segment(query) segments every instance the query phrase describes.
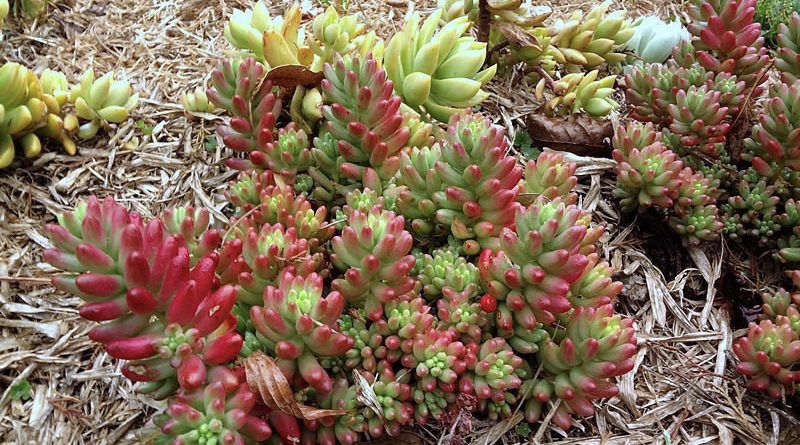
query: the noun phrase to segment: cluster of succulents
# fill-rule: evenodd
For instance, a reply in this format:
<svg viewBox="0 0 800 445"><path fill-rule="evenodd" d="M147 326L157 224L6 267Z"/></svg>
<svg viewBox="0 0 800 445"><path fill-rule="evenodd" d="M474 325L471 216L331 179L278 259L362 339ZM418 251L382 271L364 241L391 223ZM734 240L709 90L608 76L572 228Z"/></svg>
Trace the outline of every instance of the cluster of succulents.
<svg viewBox="0 0 800 445"><path fill-rule="evenodd" d="M383 51L360 24L329 12L315 19L309 47L321 64L319 121L309 127L295 121L282 87L265 79L281 40L305 64L302 33L292 8L282 20L271 19L263 6L236 12L225 33L248 57L223 60L211 76L212 89L185 95L185 105L201 114L219 108L226 118L216 131L236 155L226 164L240 173L224 192L233 209L228 225L212 229L207 209L173 208L148 221L110 199L84 201L47 228L54 247L45 253L45 260L68 273L53 278L55 287L84 299L81 316L102 323L89 333L113 357L128 361L122 372L155 397L169 400L149 431L158 443L288 443L353 444L366 437L393 436L409 425L445 420L460 410L459 397L475 401L468 410L489 419L505 419L521 407L530 423L540 421L561 400L553 418L560 427L569 428L573 416L592 416L592 402L616 395L615 378L631 370L636 344L632 322L615 315L612 304L622 287L594 247L603 232L577 204L575 165L557 153L545 153L523 167L510 152L505 130L479 113L464 111L486 95L480 89L495 69L481 71L485 47L465 35L468 18L456 18L439 28L442 12L433 13L420 27L416 15ZM311 418L267 397L236 360L260 360L269 359L298 404L337 413ZM595 111L596 100L608 100L606 80L596 81L597 72L578 88L580 107ZM99 112L113 104L82 99ZM465 98L442 97L441 91L457 91ZM431 89L409 100L426 81ZM426 121L423 110L443 122Z"/></svg>
<svg viewBox="0 0 800 445"><path fill-rule="evenodd" d="M118 123L127 119L129 111L137 104L138 96L132 93L128 81L113 81L113 73L109 73L95 82L91 68L84 74L79 85L69 86L65 74L47 69L38 76L29 69L17 63L9 62L0 66L0 86L4 92L0 97L0 169L8 167L14 161L16 148L27 158L35 158L41 153L43 145L41 136L59 143L67 154L74 155L77 150L73 135L85 140L94 137L101 126L108 122ZM90 121L81 126L80 118Z"/></svg>
<svg viewBox="0 0 800 445"><path fill-rule="evenodd" d="M791 244L795 223L783 201L796 198L796 176L790 139L794 124L793 100L798 93L792 75L792 29L800 26L800 17L781 27L782 33L778 38L787 49L778 51L777 65L782 72L781 83L769 87L769 97L760 111L750 137L741 142L731 133L733 124L749 115L763 89L768 58L759 33L760 25L753 21L754 1L716 1L694 0L688 4L690 41L682 41L673 48L673 57L663 63L639 63L625 68L624 82L632 119L649 125L630 125L617 131L614 156L620 163L617 195L623 198L623 207L630 210L654 205L666 209L668 224L690 244L716 239L722 233L736 240L755 239L759 244L773 249ZM667 176L662 165L668 158L678 163ZM644 145L650 145L659 140L659 149L647 148L649 162L642 158ZM632 188L634 182L658 185L662 188ZM639 165L637 175L631 176L632 165ZM653 182L643 182L647 177L644 171L649 171ZM642 133L653 133L652 137L642 139ZM664 197L654 202L653 193ZM745 148L734 148L737 143Z"/></svg>

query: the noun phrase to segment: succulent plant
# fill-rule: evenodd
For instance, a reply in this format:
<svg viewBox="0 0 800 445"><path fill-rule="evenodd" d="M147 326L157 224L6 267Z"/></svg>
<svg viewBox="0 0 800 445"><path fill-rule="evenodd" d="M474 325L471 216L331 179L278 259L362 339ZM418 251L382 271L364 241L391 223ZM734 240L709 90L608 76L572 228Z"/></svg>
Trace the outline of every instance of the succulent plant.
<svg viewBox="0 0 800 445"><path fill-rule="evenodd" d="M675 232L682 236L685 244L690 245L698 245L703 241L710 241L718 239L719 235L723 228L723 223L719 220L718 209L715 205L694 206L682 212L670 217L668 224Z"/></svg>
<svg viewBox="0 0 800 445"><path fill-rule="evenodd" d="M402 376L396 375L391 366L386 361L378 365L378 373L368 380L372 382L371 387L382 411L381 417L372 409L366 406L362 411L366 424L366 431L373 439L382 436L384 432L390 436L397 436L400 432L400 428L412 422L415 410L412 402L412 389L409 383L411 375L407 374Z"/></svg>
<svg viewBox="0 0 800 445"><path fill-rule="evenodd" d="M454 115L451 119L446 139L432 148L414 148L409 154L401 153L402 168L397 183L401 186L393 191L397 196L398 211L410 219L412 230L419 235L427 236L433 234L437 224L449 229L456 239L467 240L467 244L475 244L474 238L481 245L491 245L504 227L511 226L518 206L516 202L523 172L514 158L505 154L509 143L500 128L478 114L465 115ZM467 246L466 253L471 254L477 253L478 246Z"/></svg>
<svg viewBox="0 0 800 445"><path fill-rule="evenodd" d="M693 21L688 24L688 30L694 37L692 42L697 51L694 58L705 68L716 73L727 72L735 75L741 81L745 81L748 91L753 88L755 97L761 94L760 85L767 79L763 72L769 61L769 54L767 49L763 47L764 38L760 36L761 24L753 22L756 0L725 1L719 0L691 0L687 11Z"/></svg>
<svg viewBox="0 0 800 445"><path fill-rule="evenodd" d="M185 110L189 112L202 113L212 113L216 108L213 102L208 98L206 89L202 87L198 87L193 91L185 92L181 97L181 102Z"/></svg>
<svg viewBox="0 0 800 445"><path fill-rule="evenodd" d="M556 47L551 44L552 39L547 28L541 27L537 27L530 30L521 31L531 36L538 45L533 45L513 42L508 40L501 40L508 43L509 51L503 58L499 59L499 69L507 70L510 67L520 62L523 62L531 66L536 66L540 68L550 76L554 76L559 61L563 61L563 56ZM490 44L493 44L496 39L492 39L490 33ZM501 37L505 39L505 35ZM496 44L500 44L499 40Z"/></svg>
<svg viewBox="0 0 800 445"><path fill-rule="evenodd" d="M429 300L441 296L443 288L448 287L457 292L464 291L469 285L479 284L479 278L476 266L469 262L454 249L450 248L435 249L431 254L426 254L417 260L420 268L418 278L422 286L422 292Z"/></svg>
<svg viewBox="0 0 800 445"><path fill-rule="evenodd" d="M264 225L281 224L285 228L294 228L299 238L307 239L314 250L327 240L331 238L336 230L335 226L327 222L327 209L322 205L315 210L305 195L296 193L291 186L279 186L274 184L276 176L266 171L262 173L240 173L239 179L226 194L233 205L240 209L230 223L244 228L250 227L259 228Z"/></svg>
<svg viewBox="0 0 800 445"><path fill-rule="evenodd" d="M314 141L315 148L313 152L318 168L311 169L311 176L324 187L329 184L328 188L340 188L339 178L376 190L381 190L381 184L394 176L400 165L398 155L409 139L410 131L402 126L404 118L400 110L401 102L399 97L392 94L392 82L387 80L385 71L379 69L376 60L370 56L363 60L357 55L336 58L335 65L325 65L325 78L322 82L323 97L331 104L323 107L323 114L326 120L319 136ZM337 190L327 190L332 193Z"/></svg>
<svg viewBox="0 0 800 445"><path fill-rule="evenodd" d="M491 16L490 20L498 22L506 22L527 29L536 27L544 22L552 13L551 9L546 6L533 6L530 0L508 0L504 1L492 1L487 3L487 8ZM439 0L438 5L443 11L442 21L448 22L466 15L472 21L476 21L478 14L478 2L473 0Z"/></svg>
<svg viewBox="0 0 800 445"><path fill-rule="evenodd" d="M686 167L677 175L680 182L675 200L675 212L679 214L689 210L691 207L704 206L716 204L720 196L719 185L719 181L700 172L695 172L690 167Z"/></svg>
<svg viewBox="0 0 800 445"><path fill-rule="evenodd" d="M414 291L417 281L408 275L416 260L410 253L413 240L410 233L404 230L404 219L390 211L384 211L379 206L375 206L368 212L353 211L341 235L333 238L332 245L334 253L331 257L333 264L338 268L345 271L344 277L333 281L332 287L343 295L350 304L364 309L368 318L372 320L377 320L383 317L383 305Z"/></svg>
<svg viewBox="0 0 800 445"><path fill-rule="evenodd" d="M71 100L74 104L76 113L79 118L90 121L81 125L78 130L78 137L82 139L88 139L93 138L104 123L120 123L126 120L138 102L138 94L132 92L130 83L126 80L116 80L114 71L107 73L95 81L94 70L90 67L82 76L79 84L74 86L71 91Z"/></svg>
<svg viewBox="0 0 800 445"><path fill-rule="evenodd" d="M0 86L3 92L0 96L0 168L8 167L13 161L15 153L15 142L22 150L26 157L30 158L38 156L41 150L41 140L32 132L43 120L47 111L43 100L42 91L39 81L33 72L21 65L9 61L0 68Z"/></svg>
<svg viewBox="0 0 800 445"><path fill-rule="evenodd" d="M318 394L318 401L320 408L344 411L345 414L333 417L325 417L313 422L304 422L302 444L337 445L352 445L358 442L362 433L366 433L368 424L363 413L370 408L363 408L358 399L358 393L355 385L351 385L346 378L338 378L334 381L332 390L328 393ZM286 415L289 419L284 419L283 416L274 419L273 424L292 425L287 434L282 434L282 440L292 443L292 436L298 437L301 429L299 423L296 418Z"/></svg>
<svg viewBox="0 0 800 445"><path fill-rule="evenodd" d="M789 20L778 25L777 44L778 42L777 54L775 60L775 66L781 74L781 80L788 85L794 84L800 77L800 45L800 15L795 12L789 18Z"/></svg>
<svg viewBox="0 0 800 445"><path fill-rule="evenodd" d="M600 261L599 256L595 253L587 255L588 262L581 275L571 286L568 297L573 307L591 307L595 308L613 303L617 296L621 291L623 287L623 283L613 280L614 271L606 261Z"/></svg>
<svg viewBox="0 0 800 445"><path fill-rule="evenodd" d="M557 397L562 401L551 419L561 428L569 428L572 414L590 417L594 412L592 400L614 397L619 389L610 379L628 373L634 366L632 358L636 351L636 340L631 319L622 319L614 313L613 305L606 305L598 308L577 308L571 313L561 340L557 342L550 339L544 343L537 356L543 368L544 378L530 381L522 391L528 395L525 409L526 421L536 422L541 414L543 404Z"/></svg>
<svg viewBox="0 0 800 445"><path fill-rule="evenodd" d="M33 19L43 15L48 11L49 0L21 0L14 2L15 13L27 19Z"/></svg>
<svg viewBox="0 0 800 445"><path fill-rule="evenodd" d="M268 286L277 286L279 281L287 270L302 276L321 270L325 263L322 253L314 253L308 239L298 237L297 230L293 227L285 228L280 224L265 224L259 229L250 227L237 233L236 239L226 244L220 253L221 260L217 268L220 273L220 282L227 284L232 284L236 287L237 300L248 305L260 304L262 296Z"/></svg>
<svg viewBox="0 0 800 445"><path fill-rule="evenodd" d="M413 14L402 29L392 37L385 50L384 64L388 77L393 81L395 91L405 104L419 112L425 111L438 121L447 122L454 113L479 104L489 96L482 88L496 73L496 64L481 71L486 55L486 44L475 41L471 36L463 36L470 26L467 16L458 17L435 31L444 11L440 9L430 15L420 26L419 14Z"/></svg>
<svg viewBox="0 0 800 445"><path fill-rule="evenodd" d="M492 338L482 343L473 363L468 365L469 370L459 381L459 389L461 393L472 394L479 400L490 399L497 402L506 400L506 393L518 389L522 383L522 379L527 377L528 370L525 361L515 353L503 338Z"/></svg>
<svg viewBox="0 0 800 445"><path fill-rule="evenodd" d="M638 18L630 25L634 32L630 39L626 43L626 47L634 52L637 58L647 63L663 63L671 56L673 48L684 40L689 40L691 36L686 28L677 20L667 23L656 16L649 15Z"/></svg>
<svg viewBox="0 0 800 445"><path fill-rule="evenodd" d="M672 207L673 201L677 196L681 182L679 175L683 168L683 164L678 156L661 143L657 142L640 149L631 148L627 155L622 151L615 149L612 154L618 165L614 168L617 175L617 187L613 192L614 196L620 199L623 210L627 211L654 206L664 208Z"/></svg>
<svg viewBox="0 0 800 445"><path fill-rule="evenodd" d="M642 65L636 64L625 67L624 83L627 102L632 106L631 117L637 121L659 123L667 117L666 105L672 102L672 97L664 97L672 94L671 88L673 85L669 82L671 75L663 64L646 64ZM668 102L661 102L666 98Z"/></svg>
<svg viewBox="0 0 800 445"><path fill-rule="evenodd" d="M523 353L535 352L538 348L525 338L543 325L547 326L556 322L556 315L570 311L571 305L567 296L571 286L581 275L588 262L587 257L581 253L581 246L591 239L587 235L590 216L574 205L567 206L558 198L550 201L542 196L527 208L517 213L515 229L505 228L500 237L500 250L495 253L485 249L481 255L478 266L487 295L497 300L497 332L508 340L514 349Z"/></svg>
<svg viewBox="0 0 800 445"><path fill-rule="evenodd" d="M269 286L264 293L263 306L252 306L250 316L263 342L267 347L269 353L275 355L277 364L290 382L298 375L319 392L325 393L331 390L333 382L319 363L318 357L343 356L354 344L353 339L337 331L337 322L345 306L345 300L339 292L333 291L323 297L323 278L314 272L304 277L285 270L277 287Z"/></svg>
<svg viewBox="0 0 800 445"><path fill-rule="evenodd" d="M627 157L633 149L641 150L648 146L661 142L662 134L655 128L651 122L642 123L632 120L624 126L618 126L612 139L612 145L613 149L619 151L623 157Z"/></svg>
<svg viewBox="0 0 800 445"><path fill-rule="evenodd" d="M620 51L636 32L625 22L626 11L622 10L605 15L612 3L611 0L607 0L596 6L584 16L581 11L576 11L565 20L559 20L553 27L554 36L550 43L557 47L563 58L566 70L572 73L582 71L584 67L591 69L606 63L615 64L624 61L627 56Z"/></svg>
<svg viewBox="0 0 800 445"><path fill-rule="evenodd" d="M554 92L556 96L545 104L544 111L549 114L567 115L584 111L590 115L596 117L606 116L613 111L619 109L619 104L609 97L614 93L614 84L617 76L612 75L596 80L600 71L594 70L586 74L580 73L570 73L555 83Z"/></svg>
<svg viewBox="0 0 800 445"><path fill-rule="evenodd" d="M732 349L740 361L737 365L736 370L748 377L747 388L757 391L765 391L771 398L780 398L785 394L794 394L796 384L800 382L800 371L794 370L794 365L800 361L800 343L787 318L779 315L774 322L770 320L762 320L759 324L751 323L747 335L736 340Z"/></svg>
<svg viewBox="0 0 800 445"><path fill-rule="evenodd" d="M160 445L189 443L250 444L260 443L270 438L272 431L267 422L253 414L257 401L257 397L242 379L226 367L220 366L212 369L209 373L209 380L205 387L191 391L181 391L177 397L171 401L165 413L157 416L154 423L158 429L155 443Z"/></svg>
<svg viewBox="0 0 800 445"><path fill-rule="evenodd" d="M246 55L254 57L257 61L270 67L274 67L282 65L309 65L313 59L313 53L305 44L305 35L300 27L301 15L300 7L296 4L289 8L283 16L271 17L266 4L260 0L256 0L251 9L242 10L234 9L232 16L225 25L224 32L226 40L238 49L245 51Z"/></svg>
<svg viewBox="0 0 800 445"><path fill-rule="evenodd" d="M732 215L737 223L736 227L737 231L731 235L743 236L748 235L759 239L765 244L782 228L776 220L777 206L780 202L780 197L776 195L776 188L761 178L757 183L753 184L743 179L736 185L736 193L729 197L727 203L722 206L729 219Z"/></svg>
<svg viewBox="0 0 800 445"><path fill-rule="evenodd" d="M466 372L469 359L467 347L450 331L429 330L416 336L413 341L412 349L402 357L401 362L404 367L413 370L417 378L419 388L425 391L433 391L438 388L445 392L455 392L459 377Z"/></svg>
<svg viewBox="0 0 800 445"><path fill-rule="evenodd" d="M449 330L455 333L465 342L480 342L484 330L490 322L489 317L482 309L476 297L476 284L469 284L465 290L457 291L449 287L443 288L443 297L437 301L439 323L438 330Z"/></svg>
<svg viewBox="0 0 800 445"><path fill-rule="evenodd" d="M74 155L78 150L72 138L72 134L78 129L79 122L77 117L72 113L64 115L63 108L70 99L70 88L65 75L61 72L45 69L39 77L39 82L42 88L42 98L47 110L43 125L40 124L36 130L37 135L58 141L62 146L67 154Z"/></svg>
<svg viewBox="0 0 800 445"><path fill-rule="evenodd" d="M241 60L222 60L212 73L211 80L212 89L208 90L207 95L214 105L226 111L230 116L229 123L217 126L217 132L227 147L235 151L249 153L250 157L256 156L256 160L242 159L232 159L227 162L230 167L241 170L259 170L258 165L262 165L263 151L267 143L272 142L274 126L281 109L281 103L272 92L272 85L270 81L261 81L266 74L265 68L252 58Z"/></svg>
<svg viewBox="0 0 800 445"><path fill-rule="evenodd" d="M279 129L275 140L266 143L263 152L252 152L250 156L250 162L255 165L256 169L269 170L284 177L289 182L293 182L297 174L306 172L313 163L309 139L305 132L293 123L289 123L286 127Z"/></svg>
<svg viewBox="0 0 800 445"><path fill-rule="evenodd" d="M309 45L316 56L312 69L314 72L322 69L325 63L335 64L336 60L336 54L343 56L353 53L358 53L362 59L366 58L367 54L371 53L378 63L382 60L384 43L373 31L367 32L364 24L359 21L359 17L355 15L340 16L333 5L327 7L324 13L316 16L312 23L312 34L309 40Z"/></svg>
<svg viewBox="0 0 800 445"><path fill-rule="evenodd" d="M721 92L710 90L704 86L697 88L692 86L687 90L678 90L675 96L676 104L668 104L667 111L672 119L668 129L678 137L682 146L688 148L695 148L712 157L717 157L723 152L726 135L730 129L730 124L726 122L728 115L728 108L720 105Z"/></svg>
<svg viewBox="0 0 800 445"><path fill-rule="evenodd" d="M771 169L766 165L773 162L779 167L787 167L794 171L800 171L800 148L797 143L800 139L800 132L795 130L800 127L800 84L796 83L792 85L779 84L772 87L769 92L769 98L763 108L763 113L759 115L758 122L753 126L751 138L745 139L745 146L749 152L745 154L752 160L755 168L761 173L769 173Z"/></svg>
<svg viewBox="0 0 800 445"><path fill-rule="evenodd" d="M415 421L420 424L426 424L431 418L439 420L446 412L447 408L455 403L457 397L455 393L442 391L442 389L437 387L432 391L422 388L418 384L413 389L413 396L415 412L414 415Z"/></svg>
<svg viewBox="0 0 800 445"><path fill-rule="evenodd" d="M211 292L207 286L213 279L213 268L207 266L200 269L206 276L196 273L197 279L189 280L181 284L162 319L157 322L150 322L148 327L138 335L110 340L104 344L106 352L113 357L130 361L123 367L122 373L131 380L149 383L143 387L143 392L160 394L173 386L175 381L185 390L193 390L201 387L206 379L208 366L223 365L237 357L242 345L242 338L236 331L236 319L231 312L235 299L234 289L228 285Z"/></svg>
<svg viewBox="0 0 800 445"><path fill-rule="evenodd" d="M551 200L559 197L567 204L576 204L578 195L573 191L578 182L575 173L578 164L567 161L562 153L552 152L541 152L536 160L530 160L526 163L524 178L520 184L520 202L524 205L530 205L539 195Z"/></svg>

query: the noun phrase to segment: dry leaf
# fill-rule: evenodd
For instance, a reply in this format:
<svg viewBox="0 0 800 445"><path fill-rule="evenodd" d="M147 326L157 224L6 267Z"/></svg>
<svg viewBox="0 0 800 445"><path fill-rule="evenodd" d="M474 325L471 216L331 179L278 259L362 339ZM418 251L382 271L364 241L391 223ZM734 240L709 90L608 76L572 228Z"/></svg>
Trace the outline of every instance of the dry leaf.
<svg viewBox="0 0 800 445"><path fill-rule="evenodd" d="M345 411L322 409L299 404L296 400L289 384L285 377L273 359L262 352L257 351L244 360L247 382L251 389L260 395L267 407L278 410L302 419L313 420L345 414Z"/></svg>
<svg viewBox="0 0 800 445"><path fill-rule="evenodd" d="M500 21L493 21L490 26L497 30L506 37L506 38L510 43L524 47L532 47L540 51L542 48L537 38L520 27L512 23Z"/></svg>
<svg viewBox="0 0 800 445"><path fill-rule="evenodd" d="M610 145L605 140L613 136L613 126L610 120L599 120L585 114L573 114L566 117L550 117L537 112L530 114L526 117L527 131L531 137L538 145L552 149L566 151L580 155L610 155Z"/></svg>
<svg viewBox="0 0 800 445"><path fill-rule="evenodd" d="M301 65L281 65L270 70L266 76L266 80L270 80L275 85L286 88L292 88L300 86L311 87L318 87L324 77L323 73L318 73L311 71L308 67Z"/></svg>

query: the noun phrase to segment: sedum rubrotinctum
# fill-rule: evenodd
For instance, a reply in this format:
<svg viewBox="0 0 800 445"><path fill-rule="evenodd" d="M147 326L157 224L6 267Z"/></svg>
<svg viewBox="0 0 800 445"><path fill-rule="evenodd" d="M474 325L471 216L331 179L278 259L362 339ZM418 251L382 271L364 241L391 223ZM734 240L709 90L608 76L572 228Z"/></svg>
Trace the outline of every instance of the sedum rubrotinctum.
<svg viewBox="0 0 800 445"><path fill-rule="evenodd" d="M213 229L208 209L171 209L152 219L143 218L109 198L84 200L48 228L53 244L44 259L67 272L54 278L57 288L83 298L82 316L102 323L89 334L113 356L128 361L123 374L144 384L143 390L170 401L148 431L160 443L289 444L353 444L363 439L396 434L412 424L449 422L460 409L489 420L509 417L520 405L528 422L537 422L555 408L554 422L567 429L575 416L591 416L593 401L616 395L615 378L631 370L636 346L632 321L615 314L612 304L622 288L594 247L603 230L592 224L590 214L577 206L575 166L558 153L546 153L522 167L509 151L504 129L480 114L453 110L445 132L403 107L379 61L366 53L335 56L323 71L321 122L310 134L287 122L279 88L258 80L266 71L253 59L222 62L213 76L209 99L228 116L217 131L231 150L244 154L227 162L240 172L224 193L231 205L229 222ZM258 351L273 359L298 403L312 407L339 410L339 414L315 419L296 417L266 404L248 385L241 362ZM366 406L354 379L354 371L369 382L376 403Z"/></svg>

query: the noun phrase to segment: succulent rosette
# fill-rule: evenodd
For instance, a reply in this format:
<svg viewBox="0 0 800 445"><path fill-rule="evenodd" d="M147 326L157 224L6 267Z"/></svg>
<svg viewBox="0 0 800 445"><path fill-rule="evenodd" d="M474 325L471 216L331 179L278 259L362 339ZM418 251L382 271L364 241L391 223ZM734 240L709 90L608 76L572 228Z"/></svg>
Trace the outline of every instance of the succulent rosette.
<svg viewBox="0 0 800 445"><path fill-rule="evenodd" d="M577 200L577 194L573 192L578 180L575 174L577 164L567 161L562 153L550 152L543 152L534 160L530 160L526 163L524 178L520 184L520 202L524 205L530 205L539 195L551 200L559 197L567 204L575 204Z"/></svg>
<svg viewBox="0 0 800 445"><path fill-rule="evenodd" d="M252 58L242 60L223 59L212 73L211 80L212 89L207 92L208 97L214 105L226 111L231 118L228 122L217 127L217 132L227 147L235 151L247 153L252 159L232 159L227 162L230 167L239 170L262 170L265 163L264 147L272 141L275 122L281 110L281 102L272 92L272 82L262 81L266 75L266 69Z"/></svg>
<svg viewBox="0 0 800 445"><path fill-rule="evenodd" d="M368 212L353 211L341 235L333 238L332 245L334 253L331 257L333 264L338 268L345 271L344 277L333 281L332 287L343 295L350 304L364 309L368 318L374 321L382 318L384 312L383 305L413 292L418 282L408 275L416 260L413 255L409 255L413 241L410 233L404 230L404 218L391 212L383 210L379 206L375 206Z"/></svg>
<svg viewBox="0 0 800 445"><path fill-rule="evenodd" d="M414 407L412 403L412 389L409 383L411 375L406 373L402 376L396 375L391 366L386 362L381 362L378 367L378 373L370 378L372 388L382 412L382 417L368 407L363 408L362 412L367 424L366 432L373 438L380 437L385 433L392 437L398 435L402 426L410 424L414 418Z"/></svg>
<svg viewBox="0 0 800 445"><path fill-rule="evenodd" d="M726 122L728 115L728 108L720 105L721 93L703 86L698 88L691 87L687 90L678 90L675 96L676 103L666 106L671 119L669 130L680 138L680 142L683 147L695 147L711 157L718 157L723 152L726 135L730 129L730 124Z"/></svg>
<svg viewBox="0 0 800 445"><path fill-rule="evenodd" d="M321 88L326 105L321 109L325 120L319 137L315 138L313 154L318 166L311 169L311 175L324 191L316 192L319 197L347 193L341 189L350 182L363 185L374 190L380 190L382 183L394 176L400 165L398 156L409 140L411 134L409 129L403 126L404 116L400 110L401 99L393 94L392 81L387 79L386 72L378 67L376 60L370 54L363 58L356 54L350 56L336 57L332 64L326 64Z"/></svg>
<svg viewBox="0 0 800 445"><path fill-rule="evenodd" d="M571 286L581 275L588 262L587 257L581 252L582 244L589 241L587 236L590 216L574 205L567 206L558 199L549 201L541 196L536 202L517 214L515 230L506 228L500 238L500 250L496 253L486 250L480 255L479 268L487 294L498 301L498 331L501 336L508 338L512 347L523 352L535 351L535 345L531 345L522 338L514 339L518 327L524 332L538 329L540 324L549 325L555 323L557 316L570 310L572 305L567 297ZM505 320L505 314L511 314L512 320Z"/></svg>
<svg viewBox="0 0 800 445"><path fill-rule="evenodd" d="M422 291L426 298L433 299L441 295L444 287L448 287L457 292L463 291L473 284L471 292L477 292L477 288L473 285L479 284L479 277L477 267L459 254L457 249L449 248L435 249L431 254L425 254L418 261L420 268L418 278L422 287Z"/></svg>
<svg viewBox="0 0 800 445"><path fill-rule="evenodd" d="M190 391L181 391L175 399L171 401L165 413L157 416L154 422L160 434L154 442L161 445L193 443L242 445L259 443L271 438L272 431L267 422L253 414L258 399L239 375L225 367L219 366L210 370L206 387Z"/></svg>
<svg viewBox="0 0 800 445"><path fill-rule="evenodd" d="M800 380L800 372L794 370L794 365L800 361L800 343L787 318L779 315L774 322L770 320L762 320L759 324L751 323L747 335L738 339L733 346L733 350L740 361L737 365L737 371L748 377L747 388L757 391L765 391L770 397L780 398L785 394L794 394L795 386Z"/></svg>
<svg viewBox="0 0 800 445"><path fill-rule="evenodd" d="M619 389L610 379L628 373L634 366L632 358L636 351L636 340L631 320L615 316L613 306L607 305L596 308L577 308L567 318L566 330L559 334L561 341L547 340L537 354L545 375L537 380L531 380L523 390L529 397L524 410L529 422L537 421L541 413L543 404L556 398L562 401L553 416L553 422L561 428L569 428L572 414L589 417L595 412L591 401L615 396Z"/></svg>
<svg viewBox="0 0 800 445"><path fill-rule="evenodd" d="M764 107L764 112L759 116L758 123L753 126L751 138L745 139L745 145L754 167L758 172L766 176L775 176L774 172L779 169L772 168L769 164L774 163L779 167L785 167L795 171L800 171L800 131L796 131L800 126L800 83L791 85L781 84L773 86L769 92L769 98Z"/></svg>
<svg viewBox="0 0 800 445"><path fill-rule="evenodd" d="M745 82L748 90L755 88L754 95L757 96L761 94L760 84L766 80L763 71L769 62L769 52L764 46L764 38L760 36L761 25L753 21L755 12L756 0L725 1L713 0L692 0L687 10L689 16L693 19L686 27L694 37L692 44L697 51L694 57L705 68L716 73L727 72L734 74L740 80Z"/></svg>
<svg viewBox="0 0 800 445"><path fill-rule="evenodd" d="M651 122L644 123L636 121L630 121L627 125L618 127L615 132L612 141L612 147L626 158L634 148L640 150L650 145L661 142L662 134L655 128Z"/></svg>
<svg viewBox="0 0 800 445"><path fill-rule="evenodd" d="M434 230L436 224L449 228L455 238L467 241L474 239L481 245L496 245L496 238L504 227L512 226L515 213L519 206L516 202L523 171L513 157L506 155L508 142L500 128L478 114L456 115L451 118L446 139L432 148L413 149L410 155L402 154L402 166L396 191L398 210L411 219L411 228L420 235L430 235ZM477 245L468 241L465 246L466 253L477 253Z"/></svg>
<svg viewBox="0 0 800 445"><path fill-rule="evenodd" d="M477 298L477 285L473 283L466 286L465 290L459 291L447 286L442 289L443 296L437 302L439 324L437 329L453 331L459 335L462 340L467 341L480 342L484 330L490 322L488 315L481 307Z"/></svg>
<svg viewBox="0 0 800 445"><path fill-rule="evenodd" d="M598 79L599 70L593 70L588 73L571 73L556 81L553 90L556 96L544 105L544 112L553 115L566 115L584 112L594 117L601 117L606 116L613 111L619 109L620 105L610 97L614 92L614 86L617 76L611 75Z"/></svg>
<svg viewBox="0 0 800 445"><path fill-rule="evenodd" d="M520 388L523 378L527 377L529 369L522 358L515 354L512 349L503 338L495 338L484 341L481 345L476 356L476 360L469 366L469 370L459 381L459 392L475 395L479 400L490 399L496 402L504 402L508 397L507 393Z"/></svg>
<svg viewBox="0 0 800 445"><path fill-rule="evenodd" d="M438 8L420 25L419 14L413 14L402 29L393 36L386 47L384 65L388 76L394 83L395 90L405 104L419 112L425 111L440 122L448 122L453 114L479 104L488 97L488 93L481 89L496 73L496 64L482 70L486 55L486 43L477 42L472 36L464 35L471 25L467 16L456 17L436 31L444 11Z"/></svg>
<svg viewBox="0 0 800 445"><path fill-rule="evenodd" d="M275 355L277 364L288 380L292 381L298 375L318 391L324 393L331 390L332 384L330 377L319 363L318 357L328 357L343 356L354 344L353 339L339 332L337 322L344 309L345 301L340 293L333 291L323 297L323 278L314 272L305 277L296 276L289 271L285 271L277 287L270 286L264 291L263 306L253 306L250 311L250 317L269 353Z"/></svg>
<svg viewBox="0 0 800 445"><path fill-rule="evenodd" d="M434 391L437 387L446 392L455 392L459 377L466 372L468 363L475 358L470 356L469 348L459 341L454 333L447 331L430 330L416 336L410 351L406 351L401 360L402 365L415 373L419 387L424 391Z"/></svg>
<svg viewBox="0 0 800 445"><path fill-rule="evenodd" d="M266 288L271 285L275 287L286 270L302 276L319 271L323 268L325 261L321 252L314 253L308 240L297 236L297 231L292 227L286 229L280 224L270 225L266 224L259 230L251 227L244 231L237 233L237 239L227 243L220 252L220 263L218 267L221 282L235 285L238 302L250 305L259 304Z"/></svg>
<svg viewBox="0 0 800 445"><path fill-rule="evenodd" d="M612 154L618 165L614 168L617 175L617 187L613 192L614 196L621 199L622 208L626 211L631 211L639 207L645 208L653 206L669 208L673 205L673 201L677 196L681 181L679 177L684 164L676 154L669 150L661 143L656 142L641 149L633 148L626 154L619 150L614 150Z"/></svg>

